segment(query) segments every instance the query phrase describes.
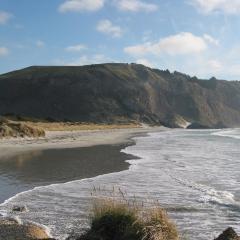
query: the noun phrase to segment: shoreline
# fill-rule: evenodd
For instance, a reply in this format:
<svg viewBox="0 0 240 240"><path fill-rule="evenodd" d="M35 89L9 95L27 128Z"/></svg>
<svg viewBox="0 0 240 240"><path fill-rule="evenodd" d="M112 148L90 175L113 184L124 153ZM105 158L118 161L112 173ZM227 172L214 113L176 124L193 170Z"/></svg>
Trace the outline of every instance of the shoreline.
<svg viewBox="0 0 240 240"><path fill-rule="evenodd" d="M35 188L39 187L68 182L94 177L110 173L120 172L129 169L130 164L127 161L138 157L121 152L124 148L135 143L133 139L136 136L142 136L152 131L157 131L164 130L161 128L143 128L139 129L127 129L105 130L92 131L62 132L49 132L46 138L38 139L5 139L0 141L0 165L4 158L5 162L27 153L41 151L46 153L60 152L60 157L63 152L76 152L81 155L81 152L85 151L85 157L92 152L96 153L97 152L98 160L94 162L95 169L91 168L89 172L83 176L78 176L74 178L68 177L63 181L59 181L57 180L46 182L46 184L36 184L29 187L13 193L6 198L1 200L1 206L19 194L30 191ZM30 156L29 161L34 161L30 158L35 156ZM86 161L83 169L87 170L85 165ZM47 161L54 161L51 158ZM107 153L107 155L101 154L102 153ZM64 162L68 162L66 158ZM112 166L110 162L112 162Z"/></svg>
<svg viewBox="0 0 240 240"><path fill-rule="evenodd" d="M129 139L127 139L128 142L133 142L133 140L131 140L134 137L134 135L132 136ZM140 134L140 138L143 135L143 133ZM223 231L224 227L223 228L221 228ZM156 129L153 130L158 131ZM117 146L121 146L117 144ZM111 146L111 145L107 145L107 146ZM24 222L24 225L26 222ZM220 233L220 230L219 230L219 233ZM150 132L150 131L147 131ZM71 149L68 149L71 150ZM112 175L110 174L110 175ZM66 239L64 238L64 239ZM137 134L138 134L138 133ZM163 133L164 134L164 133ZM139 136L139 135L138 135ZM109 143L110 144L110 143ZM101 177L101 176L100 176ZM36 221L37 222L37 221ZM226 226L227 227L227 226ZM50 236L50 235L49 235ZM216 235L217 236L217 235ZM57 238L58 239L58 238Z"/></svg>
<svg viewBox="0 0 240 240"><path fill-rule="evenodd" d="M37 150L24 153L19 153L18 156L14 156L0 159L0 174L5 173L8 183L7 188L0 183L0 191L5 194L0 195L0 205L7 201L18 194L31 190L37 187L49 186L48 185L65 183L73 181L91 178L110 173L115 173L129 169L130 164L126 161L139 158L133 155L120 152L123 149L135 143L130 142L126 143L111 145L99 145L86 147L55 149L47 149L40 151ZM2 180L0 175L0 181Z"/></svg>
<svg viewBox="0 0 240 240"><path fill-rule="evenodd" d="M78 180L94 177L105 174L127 170L130 165L127 161L137 157L120 152L124 148L135 143L133 139L136 136L142 136L152 131L159 131L164 129L162 127L152 128L111 129L102 130L72 131L60 131L48 132L45 138L12 138L0 140L0 182L7 182L4 187L0 186L0 190L6 193L0 196L0 204L2 205L4 202L18 194L38 187ZM66 168L72 164L77 167L73 173L67 174L68 168ZM57 176L46 170L56 167L55 171L60 172ZM14 181L8 181L8 177L17 179ZM33 177L29 173L29 167L33 172ZM108 152L108 156L104 156L104 152ZM65 166L60 169L59 164ZM95 158L93 152L97 153ZM42 174L45 176L38 177ZM65 176L62 178L58 175ZM113 156L110 154L116 154Z"/></svg>
<svg viewBox="0 0 240 240"><path fill-rule="evenodd" d="M45 186L89 178L95 177L106 174L123 171L129 169L130 164L126 161L139 158L138 157L121 152L121 150L131 145L135 144L134 137L147 135L149 132L166 130L168 128L162 127L144 127L140 128L133 128L94 130L64 131L51 131L47 132L46 136L42 138L8 138L0 139L0 183L6 181L7 177L2 179L2 176L9 172L9 168L5 168L6 163L16 162L14 168L19 168L19 163L23 170L25 161L42 163L42 162L46 156L48 162L52 162L49 155L54 158L53 153L61 152L60 157L65 163L69 163L68 159L64 159L64 152L77 152L81 156L83 152L85 157L98 149L103 148L97 155L99 159L95 159L95 165L101 165L98 171L87 171L86 166L87 162L84 163L84 168L87 172L80 176L72 176L61 179L57 178L52 180L44 181L36 181L36 179L29 179L34 183L29 185L25 181L22 188L18 181L16 188L10 189L6 188L7 193L0 198L0 205L17 195L35 188ZM110 152L115 152L115 156L107 156L103 159L100 152ZM116 159L118 164L114 163L114 167L109 163ZM25 176L28 172L21 172L21 176ZM14 185L15 183L10 182L7 187ZM11 177L18 175L15 171ZM65 171L61 173L65 176ZM78 158L77 161L82 162ZM109 165L105 165L107 161Z"/></svg>
<svg viewBox="0 0 240 240"><path fill-rule="evenodd" d="M60 149L87 147L101 145L107 145L122 144L131 142L133 137L139 134L146 134L153 131L161 131L168 128L162 127L148 127L144 128L115 129L96 130L66 131L52 131L46 132L46 136L41 138L10 138L0 139L0 159L4 157L10 157L20 153L35 150Z"/></svg>

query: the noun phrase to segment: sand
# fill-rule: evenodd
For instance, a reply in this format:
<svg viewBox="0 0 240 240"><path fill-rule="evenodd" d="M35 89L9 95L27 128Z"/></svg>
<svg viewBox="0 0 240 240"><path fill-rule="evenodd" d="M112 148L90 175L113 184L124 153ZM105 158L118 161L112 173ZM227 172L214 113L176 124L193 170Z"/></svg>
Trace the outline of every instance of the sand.
<svg viewBox="0 0 240 240"><path fill-rule="evenodd" d="M64 131L47 132L46 137L35 139L28 138L4 139L0 140L0 189L2 193L0 199L0 203L19 192L25 191L33 188L39 186L85 178L92 177L103 174L120 171L127 169L129 165L126 160L135 158L134 156L119 152L129 144L134 144L133 137L139 135L144 135L152 131L157 131L164 130L164 128L153 128L143 127L145 128L96 130L94 131ZM0 222L0 239L2 234L10 239L14 239L18 235L22 239L32 239L47 238L47 234L36 226L32 225L5 224Z"/></svg>
<svg viewBox="0 0 240 240"><path fill-rule="evenodd" d="M38 186L44 186L56 183L61 183L80 179L93 177L104 174L121 171L128 169L129 165L126 161L137 157L120 152L123 149L128 145L134 143L131 137L141 134L145 134L149 131L156 131L156 128L145 128L138 129L105 130L95 131L53 132L48 132L46 138L34 139L5 139L0 141L0 203L1 203L20 192L26 191Z"/></svg>
<svg viewBox="0 0 240 240"><path fill-rule="evenodd" d="M156 127L152 128L148 127L143 128L121 129L115 129L88 131L56 131L46 132L46 136L42 138L34 138L36 139L28 138L22 138L0 139L0 157L6 157L13 156L19 153L34 150L52 149L65 148L72 148L93 146L97 145L116 144L124 143L129 142L134 135L138 134L142 134L153 131L157 131L164 130L164 127Z"/></svg>

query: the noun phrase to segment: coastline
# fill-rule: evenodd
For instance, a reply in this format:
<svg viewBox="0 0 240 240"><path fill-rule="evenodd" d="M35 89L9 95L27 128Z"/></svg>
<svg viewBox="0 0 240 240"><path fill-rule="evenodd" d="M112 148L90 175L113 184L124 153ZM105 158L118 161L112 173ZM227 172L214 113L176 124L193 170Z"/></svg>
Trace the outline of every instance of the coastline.
<svg viewBox="0 0 240 240"><path fill-rule="evenodd" d="M96 186L96 183L101 182L101 178L103 181L104 182L105 181L106 184L115 183L119 180L122 182L121 180L126 178L124 177L130 175L130 179L132 176L132 174L129 174L129 171L123 171L119 170L122 172L114 174L116 173L115 172L114 170L113 174L107 174L107 179L105 179L104 181L104 176L100 175L99 174L97 178L95 178L95 185L90 178L90 180L89 182L91 186L92 184ZM71 196L71 193L76 192L76 189L80 190L82 190L78 192L82 192L82 199L83 203L82 207L84 211L85 212L86 212L86 208L84 207L85 195L86 197L85 191L88 191L88 188L86 185L87 188L85 188L84 184L88 185L87 184L88 179L86 179L86 183L84 183L84 180L79 182L84 186L77 188L74 187L78 186L78 181L74 181L71 183L67 183L66 188L71 189L72 187L72 190L68 191L66 191L70 193ZM15 204L20 204L21 201L23 205L24 203L29 201L23 201L25 200L29 199L27 198L33 196L32 199L36 199L38 198L37 196L41 197L45 196L45 192L49 192L42 189L42 190L39 188L35 189L32 194L30 190L30 193L23 194L23 196L18 196L18 200L21 200L18 202L19 201L15 201ZM15 216L20 215L24 223L24 225L27 224L28 219L30 219L34 222L38 222L42 224L45 224L46 222L46 226L51 226L51 221L55 219L54 217L49 220L48 217L52 215L50 214L51 215L45 217L42 215L41 214L43 220L42 221L38 221L38 219L31 218L25 217L25 220L24 218L24 214L28 215L28 213L17 214L17 212ZM31 212L33 208L33 215L31 216L34 216L34 213L39 213L38 206L42 206L41 205L41 200L35 202L31 205L29 205L30 212ZM52 186L48 189L56 190L57 194L61 193L64 197L64 190L62 191L62 186L60 189L57 185L59 184L56 184L56 186ZM218 228L217 231L213 231L211 239L213 239L213 235L215 238L221 231L222 230L226 228L228 226L221 225L221 228ZM163 136L159 142L164 145L164 141L165 137L163 137L169 134L169 131L163 132L159 133L159 134ZM141 136L145 134L146 133L138 133L137 132L137 136L140 134L140 143L141 142L148 141L148 138L142 138ZM73 201L72 202L70 201L69 205L73 206L72 209L76 209L74 201L74 195L72 195ZM135 153L138 157L137 151L128 151L126 150L121 152L129 153L135 155ZM134 138L132 141L131 138L135 136L134 135L129 139L127 140L128 142L133 143ZM53 205L55 200L51 201L51 194L48 196L50 197L49 201L50 205L52 201ZM106 148L111 147L111 143L110 145L100 145L99 147L105 146ZM60 237L60 235L54 233L56 233L57 232L53 232L53 236L58 237ZM65 238L56 238L59 239L65 239L67 237L65 235L61 235ZM133 160L133 167L135 163L137 164L138 161ZM51 211L48 211L54 213L53 212L50 206L47 209ZM123 145L116 144L115 146L117 146L121 148ZM11 207L11 203L8 205L8 209L12 209ZM68 197L64 200L69 199L69 195L67 194L68 195L65 194ZM186 213L193 214L190 212L187 211L189 210L186 210ZM145 162L142 162L140 159L140 164L138 165L140 165ZM130 149L135 148L135 145L132 146L134 147L130 147ZM159 129L154 129L155 131L159 131ZM120 178L117 177L117 180L115 176L119 176ZM75 149L68 149L70 151ZM65 231L64 233L68 233L68 231ZM132 164L131 160L130 159L130 164ZM65 206L66 200L63 205ZM136 147L139 146L137 143ZM153 171L153 176L154 174L154 169ZM155 184L151 182L150 184ZM131 167L130 170L133 170ZM141 171L141 169L138 170L140 170L139 174ZM36 204L37 203L39 203L40 205ZM125 184L124 182L123 180L123 184ZM165 144L168 144L166 139L167 142ZM142 170L144 171L143 167ZM142 173L141 176L143 176ZM16 206L14 205L12 205L12 206ZM71 222L70 219L69 222ZM138 142L139 144L139 141L137 141ZM129 145L124 145L127 146ZM74 229L76 228L71 228ZM60 234L63 234L63 232L62 233ZM63 188L64 189L64 185ZM83 189L83 193L82 191ZM40 192L40 196L39 194ZM22 201L21 199L22 197ZM13 203L14 204L14 200Z"/></svg>
<svg viewBox="0 0 240 240"><path fill-rule="evenodd" d="M29 151L37 150L72 148L87 147L99 145L107 145L124 144L132 142L132 138L136 135L141 134L146 134L152 131L160 131L166 129L165 127L147 127L143 128L116 129L94 130L72 131L47 131L45 137L39 138L10 138L0 139L0 158L13 156L17 154Z"/></svg>
<svg viewBox="0 0 240 240"><path fill-rule="evenodd" d="M164 129L162 128L135 128L133 129L125 129L88 131L60 132L48 132L46 138L36 139L5 139L0 141L0 164L6 162L19 161L16 159L20 159L21 165L20 169L24 171L24 159L20 156L30 155L26 161L31 163L33 160L33 165L36 165L33 159L37 156L38 157L37 161L54 162L54 157L52 160L53 153L60 156L68 152L75 153L76 156L84 155L85 161L83 162L79 161L80 165L84 166L80 175L65 176L65 179L53 179L42 182L34 182L32 178L29 179L33 184L28 185L24 182L22 190L19 183L17 184L17 191L11 193L6 197L0 200L1 204L3 204L16 195L22 192L25 192L37 187L66 182L99 176L104 174L122 171L128 169L130 165L127 161L138 157L121 152L124 148L135 143L133 139L135 136L144 135L152 131L159 131ZM38 154L34 155L33 152L37 153L41 152L43 153L41 158L39 158ZM20 176L26 176L25 172L21 172ZM70 163L66 158L65 163ZM67 172L67 170L64 166L64 171ZM93 155L98 159L93 159ZM44 158L50 156L46 159Z"/></svg>
<svg viewBox="0 0 240 240"><path fill-rule="evenodd" d="M161 127L153 128L110 129L103 130L73 131L61 131L47 132L46 137L34 139L32 138L13 138L0 140L0 182L5 183L0 186L0 191L6 193L1 195L0 200L0 204L19 193L27 191L37 187L83 179L114 172L124 171L128 169L130 165L127 161L137 157L120 152L124 148L135 143L133 139L135 136L144 135L152 131L159 131L164 129ZM76 167L68 169L71 165Z"/></svg>
<svg viewBox="0 0 240 240"><path fill-rule="evenodd" d="M6 158L1 158L0 163L0 189L2 193L0 197L0 204L18 193L27 191L37 187L47 186L53 184L57 184L94 177L105 174L127 170L130 165L126 160L138 159L134 156L120 151L134 143L124 143L126 144L104 145L99 145L87 147L69 148L58 149L36 150L17 154L19 155ZM6 175L3 178L1 175ZM3 182L7 182L4 185Z"/></svg>

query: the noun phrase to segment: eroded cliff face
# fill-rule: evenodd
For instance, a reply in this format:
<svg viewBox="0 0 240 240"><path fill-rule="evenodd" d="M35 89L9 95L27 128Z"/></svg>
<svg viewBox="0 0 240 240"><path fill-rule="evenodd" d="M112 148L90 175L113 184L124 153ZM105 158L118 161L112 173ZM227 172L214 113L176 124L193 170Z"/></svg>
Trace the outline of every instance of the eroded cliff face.
<svg viewBox="0 0 240 240"><path fill-rule="evenodd" d="M161 124L172 127L187 126L193 122L193 126L212 127L240 127L240 82L235 81L201 80L176 72L162 71L135 64L101 64L77 67L32 67L2 75L0 75L0 115L12 114L42 119L62 121L74 121L100 123L120 123L135 120L146 123L155 124Z"/></svg>

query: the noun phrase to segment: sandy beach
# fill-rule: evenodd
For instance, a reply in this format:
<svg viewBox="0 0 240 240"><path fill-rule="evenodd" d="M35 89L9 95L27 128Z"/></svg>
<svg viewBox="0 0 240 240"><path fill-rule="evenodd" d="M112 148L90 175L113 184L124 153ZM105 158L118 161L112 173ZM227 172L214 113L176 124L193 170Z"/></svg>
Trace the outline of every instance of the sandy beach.
<svg viewBox="0 0 240 240"><path fill-rule="evenodd" d="M100 145L116 144L125 143L129 142L134 135L139 134L143 134L151 131L162 130L165 128L163 127L153 127L155 128L147 127L141 128L119 129L96 130L92 131L91 130L81 131L46 131L46 137L33 139L34 138L20 138L0 139L0 158L5 157L13 156L19 153L34 150L52 149L67 148L87 147L91 146Z"/></svg>
<svg viewBox="0 0 240 240"><path fill-rule="evenodd" d="M129 165L126 161L134 158L135 156L129 155L121 152L127 145L134 144L132 137L156 130L156 128L134 128L130 129L125 129L85 131L71 131L47 132L46 138L32 139L28 138L20 139L6 139L0 140L0 189L2 193L0 197L0 203L20 192L26 191L38 186L43 186L55 183L61 183L79 179L88 178L108 173L121 171L128 169Z"/></svg>
<svg viewBox="0 0 240 240"><path fill-rule="evenodd" d="M148 132L161 130L163 128L146 128L114 129L87 131L57 131L47 132L46 137L35 139L26 138L6 139L0 139L0 203L1 203L21 192L27 191L37 187L83 179L114 172L119 172L129 168L129 163L125 161L138 158L132 155L121 152L121 150L130 145L134 144L133 136L145 135ZM22 231L21 227L25 226L29 232L30 228L24 225L19 225L19 227L15 227L10 236L16 234L16 230ZM4 229L7 227L4 224Z"/></svg>

